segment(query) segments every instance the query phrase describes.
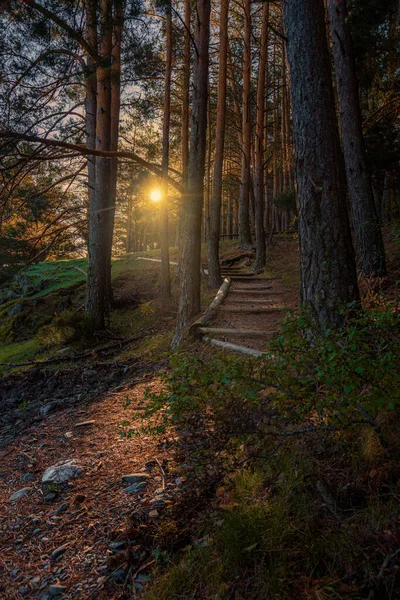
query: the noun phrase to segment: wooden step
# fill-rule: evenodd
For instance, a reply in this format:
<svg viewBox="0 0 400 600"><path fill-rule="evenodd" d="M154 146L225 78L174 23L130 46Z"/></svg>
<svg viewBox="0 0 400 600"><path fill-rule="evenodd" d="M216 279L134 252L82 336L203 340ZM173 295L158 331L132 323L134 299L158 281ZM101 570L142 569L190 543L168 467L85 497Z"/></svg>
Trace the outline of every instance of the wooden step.
<svg viewBox="0 0 400 600"><path fill-rule="evenodd" d="M233 294L240 295L252 295L256 296L265 295L265 296L273 294L281 295L285 293L282 291L276 291L272 290L272 285L267 287L261 288L260 287L248 288L231 289L229 295ZM251 294L248 293L251 291Z"/></svg>
<svg viewBox="0 0 400 600"><path fill-rule="evenodd" d="M253 275L253 276L234 275L230 275L229 277L234 281L240 281L245 282L250 281L251 283L256 282L261 282L266 283L268 282L277 280L277 278L261 278Z"/></svg>
<svg viewBox="0 0 400 600"><path fill-rule="evenodd" d="M250 308L242 307L225 306L221 305L219 310L223 312L234 313L249 313L247 314L268 313L280 312L283 310L290 310L286 307L276 307L274 308L270 307L266 308L262 307L248 307Z"/></svg>
<svg viewBox="0 0 400 600"><path fill-rule="evenodd" d="M248 355L255 357L262 357L265 353L255 349L226 342L216 339L205 337L204 340L208 341L214 346Z"/></svg>
<svg viewBox="0 0 400 600"><path fill-rule="evenodd" d="M268 285L265 286L261 285L247 285L249 286L232 288L232 291L236 291L239 293L248 293L249 291L253 292L264 292L267 290L272 290L272 286Z"/></svg>
<svg viewBox="0 0 400 600"><path fill-rule="evenodd" d="M259 337L272 336L280 332L276 330L263 330L243 329L239 329L216 327L199 327L198 330L201 333L209 335L234 335L254 337Z"/></svg>
<svg viewBox="0 0 400 600"><path fill-rule="evenodd" d="M234 297L229 297L225 299L224 304L226 306L230 304L230 303L234 303L235 305L239 303L242 304L253 304L258 306L262 304L265 305L275 301L270 298L263 298L260 296L257 297L252 299L248 298Z"/></svg>

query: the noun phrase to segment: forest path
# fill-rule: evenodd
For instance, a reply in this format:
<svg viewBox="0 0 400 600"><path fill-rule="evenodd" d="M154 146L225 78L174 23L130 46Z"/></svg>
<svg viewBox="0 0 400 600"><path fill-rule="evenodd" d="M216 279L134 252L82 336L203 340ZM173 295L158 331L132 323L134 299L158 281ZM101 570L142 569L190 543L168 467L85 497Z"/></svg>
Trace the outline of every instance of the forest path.
<svg viewBox="0 0 400 600"><path fill-rule="evenodd" d="M230 350L257 356L266 351L268 341L279 332L279 323L286 313L295 307L293 300L286 292L284 282L276 277L265 278L233 266L222 269L222 276L231 278L232 282L228 292L215 317L209 326L198 329L208 341L214 345Z"/></svg>
<svg viewBox="0 0 400 600"><path fill-rule="evenodd" d="M165 363L132 367L132 376L115 388L103 391L87 405L83 398L80 406L67 406L51 413L42 422L33 424L0 450L0 597L50 600L56 593L68 600L107 600L125 597L126 585L133 586L140 590L152 561L152 543L147 538L168 511L173 510L185 495L192 467L187 457L201 438L205 433L198 431L193 439L178 435L154 435L141 432L143 413L148 402L145 398L146 388L155 393L162 387L157 372L166 367ZM62 484L43 485L42 478L47 468L72 460L81 470L78 476ZM137 523L133 540L128 536L133 523ZM133 433L132 438L121 435L124 431ZM92 377L89 372L81 377Z"/></svg>

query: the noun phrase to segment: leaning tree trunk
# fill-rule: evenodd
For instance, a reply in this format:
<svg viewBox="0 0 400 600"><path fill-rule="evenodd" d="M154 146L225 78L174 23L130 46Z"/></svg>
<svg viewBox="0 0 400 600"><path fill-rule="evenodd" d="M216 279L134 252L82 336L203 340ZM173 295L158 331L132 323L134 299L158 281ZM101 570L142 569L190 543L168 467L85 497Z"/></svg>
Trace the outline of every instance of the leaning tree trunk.
<svg viewBox="0 0 400 600"><path fill-rule="evenodd" d="M332 42L340 109L341 127L351 214L354 233L356 256L359 269L367 276L380 276L385 274L386 270L385 254L382 236L374 201L373 190L369 173L362 130L362 123L357 76L351 34L348 22L348 15L346 0L327 0L328 7Z"/></svg>
<svg viewBox="0 0 400 600"><path fill-rule="evenodd" d="M168 216L168 183L167 179L168 175L169 159L169 142L171 111L171 87L172 65L172 27L171 0L168 0L166 7L166 62L164 84L164 104L163 127L162 158L163 193L160 208L161 269L160 278L160 295L163 300L170 298L171 294L170 267L169 262L169 239Z"/></svg>
<svg viewBox="0 0 400 600"><path fill-rule="evenodd" d="M182 339L186 328L190 321L200 311L200 279L201 257L201 229L206 147L208 87L209 46L210 18L210 0L197 0L196 45L197 50L194 74L194 84L191 126L189 167L188 178L188 192L183 211L183 221L184 225L181 264L181 275L180 296L175 335L171 347L176 347Z"/></svg>
<svg viewBox="0 0 400 600"><path fill-rule="evenodd" d="M89 223L89 258L87 288L86 315L89 330L93 331L105 328L105 321L107 290L108 245L107 240L107 222L106 213L109 208L110 190L110 176L111 166L109 158L98 156L96 160L95 179L95 191L93 204L90 208ZM105 151L110 151L111 113L111 63L112 41L112 5L111 0L100 0L100 63L97 69L97 107L96 130L96 150Z"/></svg>
<svg viewBox="0 0 400 600"><path fill-rule="evenodd" d="M244 0L244 43L243 66L243 86L242 119L243 142L240 199L239 232L239 247L244 248L252 248L252 241L250 227L249 203L250 197L250 171L251 149L251 11L250 0Z"/></svg>
<svg viewBox="0 0 400 600"><path fill-rule="evenodd" d="M263 6L262 21L261 42L257 89L256 124L255 153L255 222L256 244L256 259L254 267L256 271L261 271L265 268L266 260L266 245L264 223L264 126L265 102L264 98L265 90L265 77L267 57L268 39L269 4L265 3Z"/></svg>
<svg viewBox="0 0 400 600"><path fill-rule="evenodd" d="M291 87L294 135L296 154L296 173L298 188L301 283L301 299L303 304L310 307L316 320L329 326L342 325L345 317L340 309L343 304L359 302L356 268L347 209L345 170L340 144L326 34L324 0L283 0L284 18L287 37L287 52L291 75Z"/></svg>
<svg viewBox="0 0 400 600"><path fill-rule="evenodd" d="M214 168L214 177L208 240L208 283L209 287L214 288L219 287L222 281L220 264L219 259L219 242L221 218L222 181L225 137L226 107L227 52L228 42L228 16L229 0L221 0L220 12L219 59L218 86L217 114Z"/></svg>

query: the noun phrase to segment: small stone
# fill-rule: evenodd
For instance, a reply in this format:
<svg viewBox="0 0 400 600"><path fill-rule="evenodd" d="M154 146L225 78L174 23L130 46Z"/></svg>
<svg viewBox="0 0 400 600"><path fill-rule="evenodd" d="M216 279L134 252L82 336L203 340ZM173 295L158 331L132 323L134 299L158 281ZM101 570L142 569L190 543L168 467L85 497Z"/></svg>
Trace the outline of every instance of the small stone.
<svg viewBox="0 0 400 600"><path fill-rule="evenodd" d="M124 583L126 579L128 572L128 568L121 568L114 572L111 577L112 580L117 583Z"/></svg>
<svg viewBox="0 0 400 600"><path fill-rule="evenodd" d="M18 589L18 593L21 595L25 595L28 591L30 589L26 586L22 586Z"/></svg>
<svg viewBox="0 0 400 600"><path fill-rule="evenodd" d="M155 499L150 502L152 508L160 508L164 506L165 506L165 501L161 499Z"/></svg>
<svg viewBox="0 0 400 600"><path fill-rule="evenodd" d="M122 476L122 483L132 484L135 483L139 483L147 481L150 477L151 476L144 472L142 473L134 473Z"/></svg>
<svg viewBox="0 0 400 600"><path fill-rule="evenodd" d="M54 584L49 586L49 592L51 596L57 596L61 595L66 591L66 587L62 585L58 584Z"/></svg>
<svg viewBox="0 0 400 600"><path fill-rule="evenodd" d="M42 483L56 483L58 484L67 482L68 480L77 478L82 472L82 467L73 460L66 461L60 462L48 468L43 475L42 479Z"/></svg>
<svg viewBox="0 0 400 600"><path fill-rule="evenodd" d="M143 489L147 486L147 482L144 482L140 483L134 484L123 490L125 493L130 494L137 493Z"/></svg>
<svg viewBox="0 0 400 600"><path fill-rule="evenodd" d="M36 576L34 577L30 580L31 585L32 584L35 585L39 584L41 578L39 577L41 576Z"/></svg>
<svg viewBox="0 0 400 600"><path fill-rule="evenodd" d="M43 416L47 416L47 415L58 407L58 403L56 402L51 402L45 405L40 408L40 414Z"/></svg>
<svg viewBox="0 0 400 600"><path fill-rule="evenodd" d="M60 556L68 549L68 545L64 545L59 547L51 553L51 558L54 559L58 558Z"/></svg>
<svg viewBox="0 0 400 600"><path fill-rule="evenodd" d="M27 482L31 481L34 477L34 474L29 472L30 473L27 473L22 476L22 480L23 482Z"/></svg>
<svg viewBox="0 0 400 600"><path fill-rule="evenodd" d="M113 541L109 543L110 548L115 551L117 551L126 545L126 542L122 540L123 541Z"/></svg>
<svg viewBox="0 0 400 600"><path fill-rule="evenodd" d="M73 432L66 432L65 434L64 432L64 437L68 439L73 438Z"/></svg>
<svg viewBox="0 0 400 600"><path fill-rule="evenodd" d="M153 518L158 517L159 514L157 510L154 509L149 512L149 516Z"/></svg>
<svg viewBox="0 0 400 600"><path fill-rule="evenodd" d="M55 510L54 514L57 515L61 514L61 513L66 511L68 509L68 505L67 503L63 503Z"/></svg>
<svg viewBox="0 0 400 600"><path fill-rule="evenodd" d="M82 374L82 378L92 378L97 376L97 371L93 369L85 369Z"/></svg>
<svg viewBox="0 0 400 600"><path fill-rule="evenodd" d="M155 490L155 494L157 495L161 495L164 494L165 491L164 488L159 488Z"/></svg>
<svg viewBox="0 0 400 600"><path fill-rule="evenodd" d="M29 487L25 487L27 488L23 488L18 491L14 493L9 497L9 501L14 501L19 499L23 497L28 494L31 490L33 488Z"/></svg>
<svg viewBox="0 0 400 600"><path fill-rule="evenodd" d="M49 503L53 501L56 498L57 494L53 492L50 492L44 496L44 501Z"/></svg>
<svg viewBox="0 0 400 600"><path fill-rule="evenodd" d="M24 305L16 303L18 304L14 304L9 310L7 314L8 317L11 317L21 313L22 311L23 313L23 306Z"/></svg>
<svg viewBox="0 0 400 600"><path fill-rule="evenodd" d="M37 535L42 531L38 528L37 528L33 530L32 535L33 536Z"/></svg>

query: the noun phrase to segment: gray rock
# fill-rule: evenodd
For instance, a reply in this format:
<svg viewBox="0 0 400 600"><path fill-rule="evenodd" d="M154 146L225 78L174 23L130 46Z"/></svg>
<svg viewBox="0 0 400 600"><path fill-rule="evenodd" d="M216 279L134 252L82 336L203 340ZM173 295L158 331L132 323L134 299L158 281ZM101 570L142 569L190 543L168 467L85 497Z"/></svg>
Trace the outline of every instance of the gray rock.
<svg viewBox="0 0 400 600"><path fill-rule="evenodd" d="M130 494L137 493L143 489L147 486L147 482L142 482L140 483L134 484L123 490L125 493Z"/></svg>
<svg viewBox="0 0 400 600"><path fill-rule="evenodd" d="M47 416L47 415L58 407L58 403L56 402L51 402L47 404L46 404L40 408L40 414L43 416Z"/></svg>
<svg viewBox="0 0 400 600"><path fill-rule="evenodd" d="M19 303L16 303L10 308L7 314L8 317L12 317L23 312L23 305Z"/></svg>
<svg viewBox="0 0 400 600"><path fill-rule="evenodd" d="M109 544L109 545L112 550L117 552L118 551L126 545L126 543L123 539L122 541L111 541Z"/></svg>
<svg viewBox="0 0 400 600"><path fill-rule="evenodd" d="M114 582L119 583L124 583L126 579L128 572L128 568L121 568L114 572L111 576L111 578Z"/></svg>
<svg viewBox="0 0 400 600"><path fill-rule="evenodd" d="M31 584L36 585L40 583L40 578L41 580L40 576L36 576L34 577L30 580L30 582Z"/></svg>
<svg viewBox="0 0 400 600"><path fill-rule="evenodd" d="M54 584L49 586L49 592L52 597L61 595L66 591L66 587L62 585L58 584Z"/></svg>
<svg viewBox="0 0 400 600"><path fill-rule="evenodd" d="M51 558L54 559L58 558L60 556L68 549L68 545L63 545L54 550L51 554Z"/></svg>
<svg viewBox="0 0 400 600"><path fill-rule="evenodd" d="M31 490L33 488L29 487L25 487L27 488L23 488L18 491L14 493L9 497L9 501L14 501L19 499L23 497L28 494Z"/></svg>
<svg viewBox="0 0 400 600"><path fill-rule="evenodd" d="M97 371L94 369L85 369L82 374L82 377L85 378L93 378L97 376Z"/></svg>
<svg viewBox="0 0 400 600"><path fill-rule="evenodd" d="M76 461L71 460L60 462L46 469L42 477L42 483L54 483L58 484L65 483L71 479L75 479L81 474L83 469Z"/></svg>
<svg viewBox="0 0 400 600"><path fill-rule="evenodd" d="M54 514L57 515L58 515L63 512L64 512L68 509L68 505L67 503L63 503L56 509Z"/></svg>
<svg viewBox="0 0 400 600"><path fill-rule="evenodd" d="M44 499L45 501L50 503L51 502L56 498L57 494L53 492L50 492L44 496Z"/></svg>
<svg viewBox="0 0 400 600"><path fill-rule="evenodd" d="M131 473L133 474L124 475L122 478L122 483L132 484L135 483L147 482L150 477L151 476L146 473Z"/></svg>
<svg viewBox="0 0 400 600"><path fill-rule="evenodd" d="M34 477L34 474L29 472L30 473L27 473L22 476L22 480L23 482L27 482L31 481Z"/></svg>

